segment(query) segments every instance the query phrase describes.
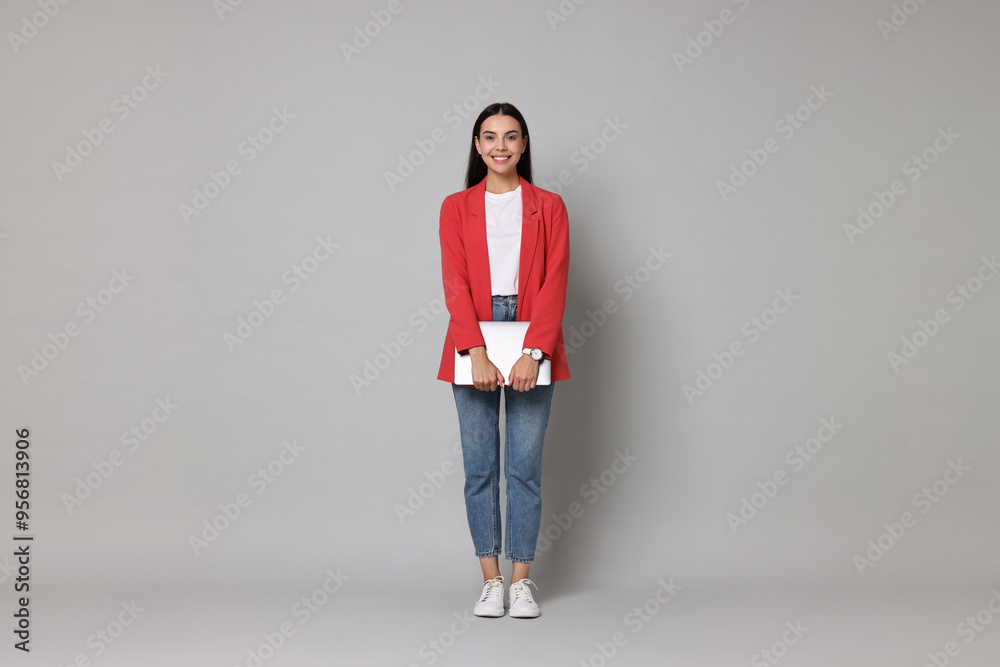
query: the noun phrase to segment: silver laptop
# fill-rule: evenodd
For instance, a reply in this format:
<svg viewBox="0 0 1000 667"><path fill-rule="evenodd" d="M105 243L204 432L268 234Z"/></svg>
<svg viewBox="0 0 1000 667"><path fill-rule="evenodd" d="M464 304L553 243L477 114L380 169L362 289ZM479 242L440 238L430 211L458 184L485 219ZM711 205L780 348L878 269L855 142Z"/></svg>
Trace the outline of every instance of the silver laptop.
<svg viewBox="0 0 1000 667"><path fill-rule="evenodd" d="M530 323L526 321L480 321L479 325L486 344L487 356L505 377L505 383L509 384L509 373L514 364L522 354L524 336ZM461 385L473 385L471 354L460 355L456 348L455 353L454 383ZM551 383L551 360L543 358L540 363L536 385L547 385Z"/></svg>

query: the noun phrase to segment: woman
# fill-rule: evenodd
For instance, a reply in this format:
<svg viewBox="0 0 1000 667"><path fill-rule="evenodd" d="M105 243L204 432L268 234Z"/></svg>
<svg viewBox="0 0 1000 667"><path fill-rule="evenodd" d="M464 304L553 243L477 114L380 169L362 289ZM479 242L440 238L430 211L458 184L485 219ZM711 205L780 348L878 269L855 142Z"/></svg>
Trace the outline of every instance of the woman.
<svg viewBox="0 0 1000 667"><path fill-rule="evenodd" d="M466 479L464 490L468 522L485 581L474 614L496 618L504 615L503 580L498 567L501 539L499 491L499 415L501 387L504 398L506 418L505 478L507 495L505 557L512 561L510 616L529 619L541 614L530 590L529 568L534 557L541 517L541 471L543 442L555 381L570 379L561 324L565 307L569 258L568 215L560 196L533 186L528 129L520 112L510 103L495 103L482 110L473 127L465 190L446 197L441 209L440 228L444 290L450 318L437 379L451 382L458 412ZM512 368L497 368L488 357L478 321L529 321L523 344L523 352ZM471 356L473 385L454 385L455 350ZM540 359L550 359L552 384L536 385Z"/></svg>

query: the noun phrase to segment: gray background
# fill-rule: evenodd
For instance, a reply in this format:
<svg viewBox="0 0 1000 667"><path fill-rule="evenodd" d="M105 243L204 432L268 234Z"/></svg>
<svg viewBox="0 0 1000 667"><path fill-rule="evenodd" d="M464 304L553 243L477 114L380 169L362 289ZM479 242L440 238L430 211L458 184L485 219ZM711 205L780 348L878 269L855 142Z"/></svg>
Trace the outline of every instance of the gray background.
<svg viewBox="0 0 1000 667"><path fill-rule="evenodd" d="M290 619L298 629L265 664L433 664L424 648L474 603L481 581L465 519L456 409L449 385L435 379L446 327L437 232L440 201L461 188L473 119L488 102L511 101L529 122L537 185L561 192L570 214L571 266L564 330L590 333L568 358L573 379L556 385L544 456L543 540L532 574L544 616L531 623L479 620L433 663L601 664L598 644L624 628L630 638L609 663L748 664L798 618L811 628L782 664L923 664L950 640L962 649L953 664L990 665L1000 650L996 624L966 643L955 626L985 606L998 579L996 414L1000 284L974 279L1000 248L996 219L998 5L987 0L884 2L446 2L350 3L245 1L223 14L209 2L74 1L46 19L38 2L4 3L0 254L4 541L13 536L13 431L31 428L33 652L0 649L21 664L69 664L81 654L96 664L245 664L263 635ZM622 618L669 577L684 588L634 636ZM87 639L133 599L146 610L100 656ZM189 222L178 210L232 159L242 170ZM735 193L721 197L718 186L770 137L780 146ZM305 624L290 611L336 569L349 578ZM277 288L286 299L232 352L224 338ZM897 178L906 191L853 242L845 230ZM781 471L788 481L735 533L726 517ZM197 554L190 541L242 492L252 502ZM889 358L941 308L948 318L908 362L893 368ZM785 455L816 435L823 418L844 426L798 471ZM132 452L120 439L167 398L178 407ZM283 276L316 249L318 237L340 245L296 290ZM683 391L737 340L745 350L693 401ZM54 169L104 118L115 127L69 174ZM238 147L267 126L277 108L294 117L252 161ZM798 297L755 341L743 326L771 306L779 289ZM80 330L27 381L19 370L73 322ZM118 450L121 464L82 502L67 507L69 496ZM114 101L142 83L148 67L166 74L123 119ZM913 500L942 477L951 460L969 469L933 505ZM104 297L115 270L134 277L90 322L77 304ZM385 178L436 132L440 141L400 183ZM2 609L9 625L14 606L11 548L5 548ZM861 574L855 560L881 538L892 547ZM936 161L914 181L904 163L925 152ZM374 37L348 59L341 48L367 26ZM906 511L916 519L897 540L882 535ZM302 449L289 465L273 465L287 439ZM798 109L804 120L789 138L776 123ZM644 270L652 246L671 255L656 271ZM610 299L615 310L596 328L583 324ZM282 473L263 487L250 476L270 464ZM584 512L563 529L556 518L575 501ZM677 67L690 38L704 44L696 59ZM831 94L817 109L803 110L814 86ZM638 461L620 474L606 472L625 451ZM354 387L369 362L383 366L369 385ZM936 153L934 139L949 130L959 137ZM626 299L625 276L645 280ZM954 297L971 278L972 299Z"/></svg>

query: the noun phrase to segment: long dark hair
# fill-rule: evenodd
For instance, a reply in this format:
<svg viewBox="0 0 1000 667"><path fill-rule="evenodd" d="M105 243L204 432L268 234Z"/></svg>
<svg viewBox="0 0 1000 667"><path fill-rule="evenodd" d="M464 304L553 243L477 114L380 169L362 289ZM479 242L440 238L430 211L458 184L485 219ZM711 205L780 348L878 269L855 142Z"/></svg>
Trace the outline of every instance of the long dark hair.
<svg viewBox="0 0 1000 667"><path fill-rule="evenodd" d="M465 187L470 188L479 183L487 176L488 169L482 157L476 149L475 138L479 135L483 121L494 115L501 115L513 117L520 124L523 138L527 138L529 133L526 123L521 113L514 105L504 102L498 102L488 106L480 113L473 127ZM531 147L529 142L519 159L516 168L518 175L524 178L527 182L532 183Z"/></svg>

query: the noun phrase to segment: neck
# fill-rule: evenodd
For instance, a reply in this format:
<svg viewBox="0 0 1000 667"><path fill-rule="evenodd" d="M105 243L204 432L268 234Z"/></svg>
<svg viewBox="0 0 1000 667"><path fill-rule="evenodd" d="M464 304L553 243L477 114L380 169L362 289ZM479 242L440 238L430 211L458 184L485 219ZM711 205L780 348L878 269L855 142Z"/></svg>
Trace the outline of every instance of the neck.
<svg viewBox="0 0 1000 667"><path fill-rule="evenodd" d="M510 175L502 176L489 171L486 180L486 190L491 193L496 194L501 194L515 190L520 184L520 179L516 172Z"/></svg>

